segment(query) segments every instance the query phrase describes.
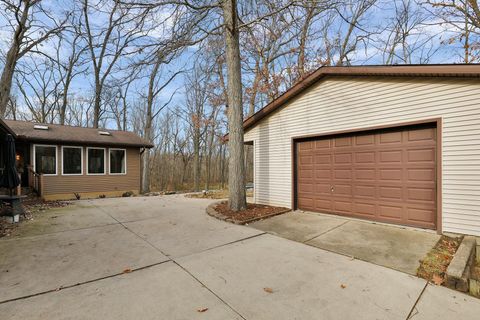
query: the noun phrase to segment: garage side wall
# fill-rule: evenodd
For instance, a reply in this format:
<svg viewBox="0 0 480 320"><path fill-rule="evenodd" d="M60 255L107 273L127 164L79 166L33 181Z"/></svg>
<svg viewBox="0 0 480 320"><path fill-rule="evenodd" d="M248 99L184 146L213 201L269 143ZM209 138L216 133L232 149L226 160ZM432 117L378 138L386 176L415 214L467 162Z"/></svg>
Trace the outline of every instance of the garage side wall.
<svg viewBox="0 0 480 320"><path fill-rule="evenodd" d="M255 198L257 203L292 207L292 138L308 135L321 135L334 132L399 124L437 118L442 118L442 231L480 235L480 81L469 79L426 78L332 77L321 81L246 132L245 140L255 142Z"/></svg>

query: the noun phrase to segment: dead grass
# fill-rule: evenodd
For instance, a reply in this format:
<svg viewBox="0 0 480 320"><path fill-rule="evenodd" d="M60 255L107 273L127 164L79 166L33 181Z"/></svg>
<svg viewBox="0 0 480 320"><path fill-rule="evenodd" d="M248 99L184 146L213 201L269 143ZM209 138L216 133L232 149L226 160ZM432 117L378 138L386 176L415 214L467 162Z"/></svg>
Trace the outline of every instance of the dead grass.
<svg viewBox="0 0 480 320"><path fill-rule="evenodd" d="M217 190L204 192L187 194L186 197L192 198L211 199L227 199L229 196L229 191L226 189L222 190ZM253 191L247 191L247 197L253 197Z"/></svg>
<svg viewBox="0 0 480 320"><path fill-rule="evenodd" d="M432 250L428 253L424 259L420 261L420 265L417 271L417 276L431 281L438 285L444 284L446 271L450 263L462 240L462 237L457 237L455 238L442 235L440 239Z"/></svg>

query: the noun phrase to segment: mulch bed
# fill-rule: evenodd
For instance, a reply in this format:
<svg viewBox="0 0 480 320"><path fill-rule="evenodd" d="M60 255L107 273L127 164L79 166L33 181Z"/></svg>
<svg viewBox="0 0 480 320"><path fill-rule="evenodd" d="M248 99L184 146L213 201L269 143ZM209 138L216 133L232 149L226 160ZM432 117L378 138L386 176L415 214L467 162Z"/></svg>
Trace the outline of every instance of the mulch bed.
<svg viewBox="0 0 480 320"><path fill-rule="evenodd" d="M259 220L265 218L284 213L291 210L288 208L282 207L278 207L247 203L247 210L237 211L237 212L230 210L227 200L214 205L213 208L217 215L217 217L227 221L230 221L239 224L243 224Z"/></svg>
<svg viewBox="0 0 480 320"><path fill-rule="evenodd" d="M461 242L463 237L455 237L455 238L442 235L440 239L432 250L427 255L424 259L420 261L420 265L417 271L417 276L428 280L438 285L444 284L445 280L446 271L451 261Z"/></svg>
<svg viewBox="0 0 480 320"><path fill-rule="evenodd" d="M36 197L27 197L22 203L25 213L20 216L20 222L28 220L34 220L35 216L42 213L47 210L54 208L59 208L67 206L71 203L63 201L44 201ZM8 223L4 219L0 219L0 238L3 237L12 235L19 224L18 223L14 224ZM10 209L11 208L4 203L0 202L0 216L7 214Z"/></svg>

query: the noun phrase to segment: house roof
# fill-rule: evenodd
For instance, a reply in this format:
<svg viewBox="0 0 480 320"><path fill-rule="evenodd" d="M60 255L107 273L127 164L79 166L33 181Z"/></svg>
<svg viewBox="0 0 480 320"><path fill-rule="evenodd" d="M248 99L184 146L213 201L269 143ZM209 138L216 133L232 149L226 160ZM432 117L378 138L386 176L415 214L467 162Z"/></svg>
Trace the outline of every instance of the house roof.
<svg viewBox="0 0 480 320"><path fill-rule="evenodd" d="M25 121L3 120L0 125L6 125L6 129L14 133L15 139L43 143L80 144L111 146L138 147L142 147L151 148L153 145L133 132L105 129L88 128L62 125L52 124L43 124ZM38 126L45 126L49 128L46 130L39 129ZM99 132L108 132L109 134L102 134Z"/></svg>
<svg viewBox="0 0 480 320"><path fill-rule="evenodd" d="M443 64L439 65L395 65L387 66L383 65L373 66L350 66L346 67L340 66L325 66L319 68L302 79L280 96L251 116L244 120L243 126L245 131L253 127L261 120L278 110L288 102L302 93L308 88L325 77L330 76L373 76L396 77L446 77L469 78L480 78L480 64Z"/></svg>

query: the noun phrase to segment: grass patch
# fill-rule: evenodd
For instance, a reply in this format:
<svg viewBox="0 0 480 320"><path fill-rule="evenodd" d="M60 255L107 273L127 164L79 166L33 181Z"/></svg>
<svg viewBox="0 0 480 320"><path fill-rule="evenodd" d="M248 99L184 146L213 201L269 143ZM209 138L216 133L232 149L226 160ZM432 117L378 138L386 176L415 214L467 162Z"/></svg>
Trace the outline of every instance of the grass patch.
<svg viewBox="0 0 480 320"><path fill-rule="evenodd" d="M222 190L215 190L197 193L194 193L188 194L185 196L191 198L208 199L227 199L229 196L229 191L226 189ZM248 192L247 190L247 197L253 197L253 191L249 190Z"/></svg>
<svg viewBox="0 0 480 320"><path fill-rule="evenodd" d="M438 285L444 284L446 271L451 261L461 242L463 237L449 237L444 235L443 234L433 249L427 254L425 258L420 261L420 265L417 271L417 276L433 282Z"/></svg>

